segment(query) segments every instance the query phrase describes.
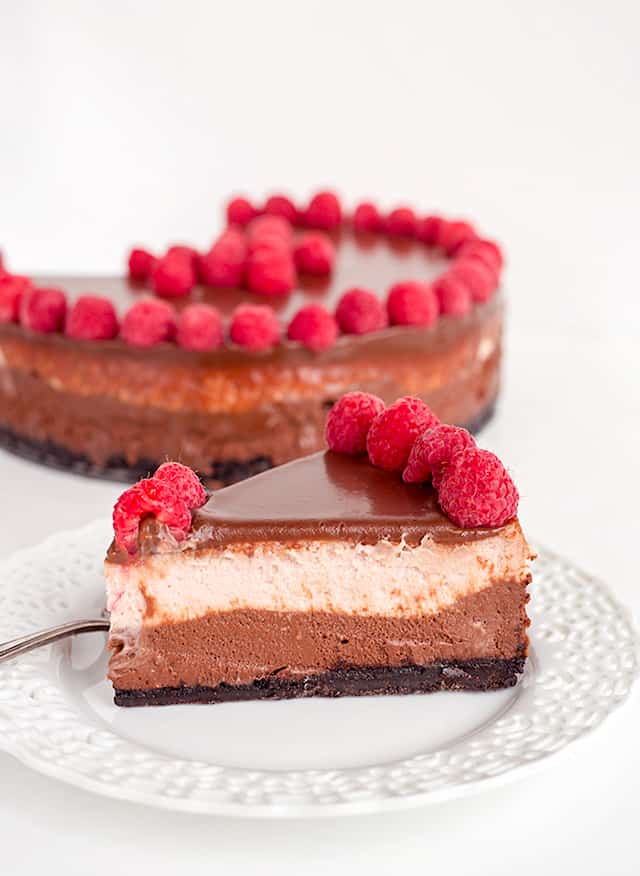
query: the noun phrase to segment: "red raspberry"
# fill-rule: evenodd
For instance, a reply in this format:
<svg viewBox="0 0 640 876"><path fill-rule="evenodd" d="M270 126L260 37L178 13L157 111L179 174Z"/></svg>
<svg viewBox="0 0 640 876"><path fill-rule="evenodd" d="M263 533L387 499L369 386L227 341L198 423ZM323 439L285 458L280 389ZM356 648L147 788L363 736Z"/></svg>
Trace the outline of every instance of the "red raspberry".
<svg viewBox="0 0 640 876"><path fill-rule="evenodd" d="M65 293L59 289L51 288L32 288L22 295L20 310L20 321L23 326L35 332L44 333L58 332L63 328L67 307Z"/></svg>
<svg viewBox="0 0 640 876"><path fill-rule="evenodd" d="M367 435L374 419L385 410L384 402L375 395L362 392L352 392L344 395L334 404L327 418L325 429L325 439L330 449L335 452L356 455L366 453L366 447Z"/></svg>
<svg viewBox="0 0 640 876"><path fill-rule="evenodd" d="M469 290L473 301L483 303L490 299L497 288L498 281L495 271L484 262L468 258L454 264L451 270L453 275L463 281Z"/></svg>
<svg viewBox="0 0 640 876"><path fill-rule="evenodd" d="M472 256L484 261L498 272L502 269L504 262L503 254L499 246L493 241L482 239L478 239L465 242L460 246L456 253L457 256L462 257Z"/></svg>
<svg viewBox="0 0 640 876"><path fill-rule="evenodd" d="M207 495L197 475L191 468L174 461L170 461L163 464L156 470L154 478L162 481L172 487L177 496L181 498L190 509L199 508L207 502Z"/></svg>
<svg viewBox="0 0 640 876"><path fill-rule="evenodd" d="M275 195L268 198L265 204L264 213L267 215L279 216L284 218L293 225L297 224L299 220L299 212L292 200L285 196L281 195Z"/></svg>
<svg viewBox="0 0 640 876"><path fill-rule="evenodd" d="M284 295L289 293L293 290L296 280L295 265L290 251L280 244L272 246L265 246L252 252L247 260L247 285L250 291L264 295Z"/></svg>
<svg viewBox="0 0 640 876"><path fill-rule="evenodd" d="M216 308L206 304L193 304L187 306L180 314L177 327L176 340L179 346L185 349L193 351L207 351L215 349L222 345L224 338L223 322L220 314Z"/></svg>
<svg viewBox="0 0 640 876"><path fill-rule="evenodd" d="M407 483L421 483L432 479L434 487L438 488L442 475L444 466L459 452L469 447L475 447L475 440L467 430L452 425L442 424L428 429L417 438L411 450L406 467L403 472L403 480Z"/></svg>
<svg viewBox="0 0 640 876"><path fill-rule="evenodd" d="M471 294L465 282L452 272L447 272L438 278L433 284L433 288L438 300L440 313L445 315L458 316L466 315L472 308Z"/></svg>
<svg viewBox="0 0 640 876"><path fill-rule="evenodd" d="M418 239L427 245L435 245L440 233L440 227L444 224L445 220L440 217L433 215L429 215L418 221L416 235Z"/></svg>
<svg viewBox="0 0 640 876"><path fill-rule="evenodd" d="M196 274L194 264L190 256L181 252L169 252L158 260L152 274L152 286L157 296L169 298L186 296L196 284Z"/></svg>
<svg viewBox="0 0 640 876"><path fill-rule="evenodd" d="M226 230L214 243L210 251L200 257L198 263L198 272L201 282L207 286L223 288L241 287L244 277L247 254L247 246L245 234L240 230L232 227Z"/></svg>
<svg viewBox="0 0 640 876"><path fill-rule="evenodd" d="M312 197L304 214L304 222L307 227L327 230L331 230L339 227L342 221L342 210L340 202L336 194L329 191L324 191L318 193Z"/></svg>
<svg viewBox="0 0 640 876"><path fill-rule="evenodd" d="M233 313L230 326L230 337L233 342L249 350L259 352L268 350L278 342L280 337L280 326L276 315L272 308L264 306L248 305L240 305Z"/></svg>
<svg viewBox="0 0 640 876"><path fill-rule="evenodd" d="M236 224L244 227L258 215L258 211L254 208L248 200L242 197L236 197L229 202L226 209L227 222L230 224Z"/></svg>
<svg viewBox="0 0 640 876"><path fill-rule="evenodd" d="M135 282L144 282L150 278L156 265L157 261L156 257L146 250L141 248L135 248L130 251L128 262L128 270L129 278Z"/></svg>
<svg viewBox="0 0 640 876"><path fill-rule="evenodd" d="M9 274L5 266L4 257L2 252L0 250L0 278L4 277L9 275Z"/></svg>
<svg viewBox="0 0 640 876"><path fill-rule="evenodd" d="M261 216L252 221L247 230L249 240L251 249L259 247L264 243L268 245L278 242L288 247L292 244L293 238L293 231L291 223L283 217L278 215L271 215L269 216Z"/></svg>
<svg viewBox="0 0 640 876"><path fill-rule="evenodd" d="M415 236L417 230L418 222L415 212L411 209L407 207L400 207L393 210L387 217L385 225L388 233L397 236L406 236L411 237Z"/></svg>
<svg viewBox="0 0 640 876"><path fill-rule="evenodd" d="M121 337L125 342L135 346L144 347L149 347L162 342L171 340L175 337L176 324L175 311L169 303L153 299L146 298L138 301L132 305L123 318L121 328Z"/></svg>
<svg viewBox="0 0 640 876"><path fill-rule="evenodd" d="M363 202L357 206L354 212L352 221L354 230L358 232L377 232L382 230L384 226L384 221L378 209L373 203L367 202Z"/></svg>
<svg viewBox="0 0 640 876"><path fill-rule="evenodd" d="M477 235L474 229L469 223L462 221L443 221L439 228L436 243L448 256L452 256L466 242L477 239Z"/></svg>
<svg viewBox="0 0 640 876"><path fill-rule="evenodd" d="M301 236L294 249L294 258L297 269L302 273L317 276L330 275L335 261L335 248L330 238L321 232L309 232Z"/></svg>
<svg viewBox="0 0 640 876"><path fill-rule="evenodd" d="M117 501L113 510L113 525L116 543L130 553L135 553L140 520L148 516L155 516L161 523L165 524L175 539L180 541L185 539L191 526L191 514L184 500L178 496L171 485L156 478L149 478L141 481L124 492Z"/></svg>
<svg viewBox="0 0 640 876"><path fill-rule="evenodd" d="M390 324L395 325L408 325L429 326L436 321L439 310L437 298L430 284L412 281L398 283L391 287L387 301L387 308Z"/></svg>
<svg viewBox="0 0 640 876"><path fill-rule="evenodd" d="M291 341L299 341L312 351L317 352L327 349L334 344L338 333L338 327L334 316L319 304L310 304L303 307L295 314L288 327L287 336Z"/></svg>
<svg viewBox="0 0 640 876"><path fill-rule="evenodd" d="M370 461L376 466L388 471L402 471L406 464L413 444L418 436L427 429L439 424L437 417L423 401L414 397L408 396L399 399L376 417L368 433L366 445Z"/></svg>
<svg viewBox="0 0 640 876"><path fill-rule="evenodd" d="M26 277L0 273L0 323L14 322L18 322L19 318L21 303L24 296L33 289L33 283Z"/></svg>
<svg viewBox="0 0 640 876"><path fill-rule="evenodd" d="M191 261L195 269L197 265L200 255L197 249L188 245L179 244L177 245L173 245L168 248L166 255L170 256L175 255L181 256Z"/></svg>
<svg viewBox="0 0 640 876"><path fill-rule="evenodd" d="M439 503L444 513L460 528L488 527L493 528L501 526L517 514L519 497L518 492L510 476L499 459L491 452L473 447L462 451L454 456L444 472L438 491Z"/></svg>
<svg viewBox="0 0 640 876"><path fill-rule="evenodd" d="M336 311L336 318L341 331L347 334L363 334L387 328L388 322L386 310L382 303L374 293L368 290L356 287L348 290L340 298Z"/></svg>
<svg viewBox="0 0 640 876"><path fill-rule="evenodd" d="M119 329L116 313L112 302L107 298L89 295L85 295L78 298L68 313L66 322L65 331L67 335L76 338L90 340L108 340L116 337Z"/></svg>

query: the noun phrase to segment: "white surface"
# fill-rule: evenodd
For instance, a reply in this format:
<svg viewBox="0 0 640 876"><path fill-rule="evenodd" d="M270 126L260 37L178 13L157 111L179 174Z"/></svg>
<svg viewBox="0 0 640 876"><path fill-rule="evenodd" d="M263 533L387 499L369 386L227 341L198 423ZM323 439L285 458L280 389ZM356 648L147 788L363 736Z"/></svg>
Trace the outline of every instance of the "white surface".
<svg viewBox="0 0 640 876"><path fill-rule="evenodd" d="M135 3L119 14L111 4L73 2L3 4L0 50L3 125L0 140L0 235L16 270L114 269L134 238L157 245L181 237L201 244L213 234L221 199L235 186L251 193L285 185L300 197L316 184L334 184L351 199L373 192L388 206L400 200L468 214L505 242L511 310L506 384L499 416L482 436L514 469L523 497L523 521L530 533L610 582L619 596L640 613L636 547L640 525L638 435L640 427L637 206L640 201L639 8L635 2L441 3ZM537 777L472 799L391 815L299 824L251 824L158 812L97 798L36 775L6 756L0 759L0 832L5 867L19 874L40 872L56 856L68 874L112 874L115 862L158 874L219 872L325 874L328 868L371 873L442 872L449 874L638 873L637 796L640 789L639 691L604 728ZM3 505L0 547L2 554L105 513L119 488L45 471L2 455L0 461Z"/></svg>
<svg viewBox="0 0 640 876"><path fill-rule="evenodd" d="M446 692L432 695L232 704L209 709L186 705L152 709L114 708L112 687L106 678L105 635L82 636L0 664L0 747L40 772L102 795L182 812L251 817L332 816L389 811L452 799L483 791L531 771L600 725L627 697L639 671L639 640L626 614L603 585L558 556L540 548L531 589L531 653L522 677L515 688L478 695ZM61 617L96 617L105 601L101 553L112 529L109 518L49 537L39 546L21 551L0 568L0 642L57 625Z"/></svg>

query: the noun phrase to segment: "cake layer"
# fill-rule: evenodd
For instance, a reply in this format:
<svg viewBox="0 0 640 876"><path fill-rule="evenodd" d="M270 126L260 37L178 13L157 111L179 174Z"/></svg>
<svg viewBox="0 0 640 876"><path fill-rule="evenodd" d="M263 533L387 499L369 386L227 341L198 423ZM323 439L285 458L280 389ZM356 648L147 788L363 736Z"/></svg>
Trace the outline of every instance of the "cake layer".
<svg viewBox="0 0 640 876"><path fill-rule="evenodd" d="M270 699L286 699L315 696L329 697L428 693L447 690L490 691L513 686L524 669L525 658L516 658L511 660L496 659L460 661L440 661L424 666L341 668L298 679L284 679L277 675L264 678L245 685L233 685L221 684L215 687L187 686L132 690L115 689L115 704L126 707L194 703L215 703Z"/></svg>
<svg viewBox="0 0 640 876"><path fill-rule="evenodd" d="M237 611L332 612L353 616L410 617L432 615L454 604L459 599L490 587L502 579L527 583L530 551L515 520L498 531L483 531L477 540L469 531L460 531L459 543L437 542L434 537L448 538L435 513L423 526L429 531L418 545L411 547L401 535L402 541L381 540L371 544L336 540L281 543L239 543L232 549L225 547L152 555L143 562L124 564L107 561L105 569L112 634L125 638L136 637L143 626L190 621L216 612Z"/></svg>
<svg viewBox="0 0 640 876"><path fill-rule="evenodd" d="M450 604L432 613L395 615L347 614L337 611L276 611L242 608L211 612L191 620L152 622L156 605L149 599L151 616L134 634L119 635L117 626L111 630L110 646L113 650L108 675L118 691L184 687L216 687L220 685L252 685L256 679L302 680L328 671L428 665L444 661L450 663L478 660L522 660L527 652L526 582L505 581L454 599Z"/></svg>

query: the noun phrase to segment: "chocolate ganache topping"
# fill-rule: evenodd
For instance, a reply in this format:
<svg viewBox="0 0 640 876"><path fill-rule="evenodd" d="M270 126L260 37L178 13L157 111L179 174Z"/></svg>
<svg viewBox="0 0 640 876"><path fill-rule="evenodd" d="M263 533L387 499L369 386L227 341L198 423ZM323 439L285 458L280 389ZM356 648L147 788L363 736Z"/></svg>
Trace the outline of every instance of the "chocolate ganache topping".
<svg viewBox="0 0 640 876"><path fill-rule="evenodd" d="M395 474L373 467L366 457L352 457L327 451L313 455L266 472L215 493L203 507L195 512L193 523L194 534L199 546L213 546L260 541L345 540L372 544L382 540L418 544L428 533L435 541L458 543L496 535L497 529L459 529L438 508L436 493L430 485L406 485Z"/></svg>

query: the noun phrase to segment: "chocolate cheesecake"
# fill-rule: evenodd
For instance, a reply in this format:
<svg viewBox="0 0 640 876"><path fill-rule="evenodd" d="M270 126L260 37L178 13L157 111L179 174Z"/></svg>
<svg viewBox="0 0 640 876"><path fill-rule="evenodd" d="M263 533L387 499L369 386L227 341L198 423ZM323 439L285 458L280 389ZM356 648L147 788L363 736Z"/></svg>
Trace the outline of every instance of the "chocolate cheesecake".
<svg viewBox="0 0 640 876"><path fill-rule="evenodd" d="M298 460L214 493L202 507L193 509L188 529L181 530L175 507L159 518L154 489L153 478L123 496L114 518L116 535L105 564L111 626L109 675L115 690L115 703L125 706L277 698L430 692L440 690L490 690L513 685L524 668L528 648L526 607L531 553L515 515L497 525L460 526L447 516L432 483L404 483L397 473L374 467L366 456L329 451ZM475 460L494 455L473 448L466 450L465 477L473 476ZM451 460L451 474L439 482L443 492L456 484L456 468ZM134 529L123 523L131 512L136 516ZM494 496L504 496L503 485Z"/></svg>
<svg viewBox="0 0 640 876"><path fill-rule="evenodd" d="M439 220L439 239L405 227L364 230L351 216L323 232L336 253L328 274L314 276L299 268L288 293L270 294L241 282L235 287L210 287L211 271L195 270L193 285L167 287L165 274L154 273L147 281L138 277L38 277L24 294L22 304L3 309L0 277L0 445L30 458L83 473L132 480L154 470L166 458L178 459L197 470L213 489L323 448L323 418L337 397L356 388L375 393L387 401L405 393L423 397L442 419L477 430L492 413L499 387L503 299L497 287L499 267L488 242L454 235L458 224ZM296 339L293 318L310 305L321 306L332 322L347 289L369 289L381 301L382 320L359 329L343 319L335 328L335 338L321 348ZM269 306L281 327L281 336L263 349L254 349L233 332L234 314L247 303ZM120 317L149 296L153 291L170 313L168 330L148 343L126 333ZM220 341L197 349L182 344L181 321L187 309L204 304L218 313L223 327ZM432 317L407 308L389 309L384 297L396 284L415 279L434 288L438 311ZM72 315L85 294L111 303L118 317L109 335L74 330ZM38 322L24 304L29 296L53 288L64 291L61 317ZM293 248L314 217L299 216L292 228ZM192 258L186 247L173 247L167 261ZM480 288L474 282L483 270L491 275L490 286ZM251 265L250 241L246 261ZM208 266L204 255L197 264Z"/></svg>

